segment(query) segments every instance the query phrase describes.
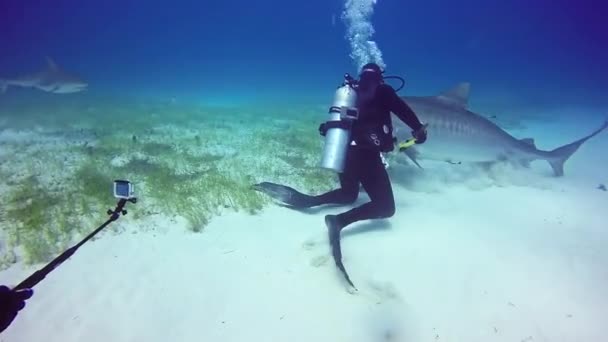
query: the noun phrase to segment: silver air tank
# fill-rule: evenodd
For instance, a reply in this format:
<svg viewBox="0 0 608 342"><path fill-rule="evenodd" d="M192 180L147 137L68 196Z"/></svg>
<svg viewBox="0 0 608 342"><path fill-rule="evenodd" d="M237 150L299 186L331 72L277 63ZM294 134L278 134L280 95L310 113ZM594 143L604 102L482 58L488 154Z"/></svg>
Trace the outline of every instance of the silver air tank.
<svg viewBox="0 0 608 342"><path fill-rule="evenodd" d="M345 164L347 151L350 143L352 123L358 118L358 111L356 107L356 92L351 83L352 79L347 73L345 83L336 90L333 103L329 110L330 118L325 124L327 130L325 136L325 141L321 163L321 167L327 169L332 170L339 173L343 172Z"/></svg>

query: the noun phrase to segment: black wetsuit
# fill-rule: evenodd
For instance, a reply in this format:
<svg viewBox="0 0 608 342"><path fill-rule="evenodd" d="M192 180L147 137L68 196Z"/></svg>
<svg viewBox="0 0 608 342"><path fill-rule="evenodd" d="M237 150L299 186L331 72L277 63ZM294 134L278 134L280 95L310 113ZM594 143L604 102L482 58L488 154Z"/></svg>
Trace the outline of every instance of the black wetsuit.
<svg viewBox="0 0 608 342"><path fill-rule="evenodd" d="M391 119L391 112L398 116L404 123L411 127L417 143L423 143L426 139L426 130L410 107L398 96L393 88L382 83L375 91L369 86L359 93L358 99L369 98L369 101L361 100L357 105L360 114L353 124L351 132L352 140L347 152L345 170L339 175L341 188L316 196L304 194L288 186L268 182L264 182L253 185L254 189L265 193L289 206L296 208L308 208L324 204L350 204L357 200L361 184L369 196L371 201L338 215L326 215L325 220L328 230L328 235L336 265L343 273L349 284L354 287L343 265L340 243L340 233L343 228L356 221L391 217L395 212L395 204L391 184L380 154L394 149ZM320 124L319 131L323 136L326 132L326 124Z"/></svg>
<svg viewBox="0 0 608 342"><path fill-rule="evenodd" d="M356 145L350 145L347 154L344 172L339 175L341 188L314 197L314 205L331 204L351 204L358 198L360 183L369 196L371 201L338 215L337 219L341 228L359 220L385 218L393 216L395 212L395 204L390 180L379 153L393 151L394 146L390 113L393 112L397 117L414 130L418 130L422 125L415 113L398 95L393 88L388 85L383 84L378 87L372 100L363 105L359 105L359 119L355 121L352 130L352 137ZM379 146L374 145L373 141L380 142ZM369 137L374 133L376 140Z"/></svg>

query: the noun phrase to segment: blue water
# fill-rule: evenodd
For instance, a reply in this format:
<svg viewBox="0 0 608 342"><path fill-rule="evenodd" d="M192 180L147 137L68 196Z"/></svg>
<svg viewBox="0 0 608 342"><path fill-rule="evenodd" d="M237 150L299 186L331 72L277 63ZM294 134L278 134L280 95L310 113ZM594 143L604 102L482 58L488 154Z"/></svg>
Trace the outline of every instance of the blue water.
<svg viewBox="0 0 608 342"><path fill-rule="evenodd" d="M341 17L345 2L320 0L280 2L275 0L247 1L121 1L87 2L60 0L46 4L36 1L4 1L0 8L0 74L11 75L43 68L45 55L52 56L60 66L83 75L90 82L90 92L142 96L162 96L221 103L244 103L283 100L327 102L344 72L357 73L357 62L349 57L351 48L345 36L347 29ZM456 4L438 0L419 3L379 0L373 7L369 20L375 31L371 37L381 52L388 74L403 75L408 82L404 94L432 94L461 81L472 82L473 102L491 98L505 105L561 105L607 107L608 50L603 21L608 13L606 4L600 0L570 1L461 1Z"/></svg>
<svg viewBox="0 0 608 342"><path fill-rule="evenodd" d="M15 285L107 219L106 210L115 203L111 189L112 179L133 180L139 201L124 217L87 244L42 283L6 335L8 341L121 340L182 340L239 341L239 333L252 340L329 341L540 341L558 336L573 341L599 341L604 336L607 272L606 235L606 131L585 143L565 165L565 178L553 178L546 160L518 172L499 166L483 174L439 161L417 169L403 154L391 154L389 171L398 210L384 223L367 222L352 230L343 250L347 266L365 294L354 298L342 291L330 257L322 210L293 214L252 189L251 184L263 181L282 183L315 195L338 186L337 176L319 171L322 139L317 132L345 72L356 75L361 64L377 61L390 74L404 77L406 84L400 95L433 95L462 82L471 82L470 109L492 120L518 138L535 137L538 148L551 150L592 133L608 115L608 41L605 28L608 8L605 0L414 1L392 0L223 0L183 1L103 0L0 0L0 80L45 70L47 55L63 70L80 75L89 85L85 93L55 94L11 85L0 97L0 285ZM256 215L231 218L224 211ZM423 338L402 339L394 331ZM394 314L381 302L396 303ZM337 214L350 206L330 209Z"/></svg>

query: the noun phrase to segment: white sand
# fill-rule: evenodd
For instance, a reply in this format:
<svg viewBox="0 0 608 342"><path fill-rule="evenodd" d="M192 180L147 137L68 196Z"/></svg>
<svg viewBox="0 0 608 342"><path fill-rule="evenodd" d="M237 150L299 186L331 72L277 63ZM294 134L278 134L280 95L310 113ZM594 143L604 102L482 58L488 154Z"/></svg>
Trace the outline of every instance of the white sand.
<svg viewBox="0 0 608 342"><path fill-rule="evenodd" d="M342 211L335 207L304 214L275 206L256 216L236 214L218 217L200 234L188 233L181 222L158 222L159 229L143 233L107 234L86 245L35 288L35 295L10 327L0 337L1 342L150 341L531 341L608 341L605 325L608 314L608 193L594 189L599 182L607 183L608 139L605 134L585 144L567 165L564 179L543 178L549 166L541 164L529 172L532 188L517 184L471 190L468 183L446 185L438 192L415 192L398 182L394 186L398 213L390 220L355 224L343 233L344 263L360 292L351 295L330 258L322 215ZM15 285L32 271L15 267L0 273L0 283Z"/></svg>

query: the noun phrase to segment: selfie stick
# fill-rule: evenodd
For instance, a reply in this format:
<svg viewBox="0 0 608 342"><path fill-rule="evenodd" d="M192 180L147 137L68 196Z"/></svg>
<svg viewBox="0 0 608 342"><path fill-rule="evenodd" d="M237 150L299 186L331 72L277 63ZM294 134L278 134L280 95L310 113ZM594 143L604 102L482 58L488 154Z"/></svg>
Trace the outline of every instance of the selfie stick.
<svg viewBox="0 0 608 342"><path fill-rule="evenodd" d="M48 274L74 254L78 248L98 233L109 224L119 218L121 214L126 216L127 212L124 208L127 201L134 203L136 203L137 198L121 198L118 202L114 210L109 209L107 214L111 215L109 219L86 237L79 243L65 251L50 262L43 268L35 272L13 289L15 291L30 288L32 288L46 277Z"/></svg>

